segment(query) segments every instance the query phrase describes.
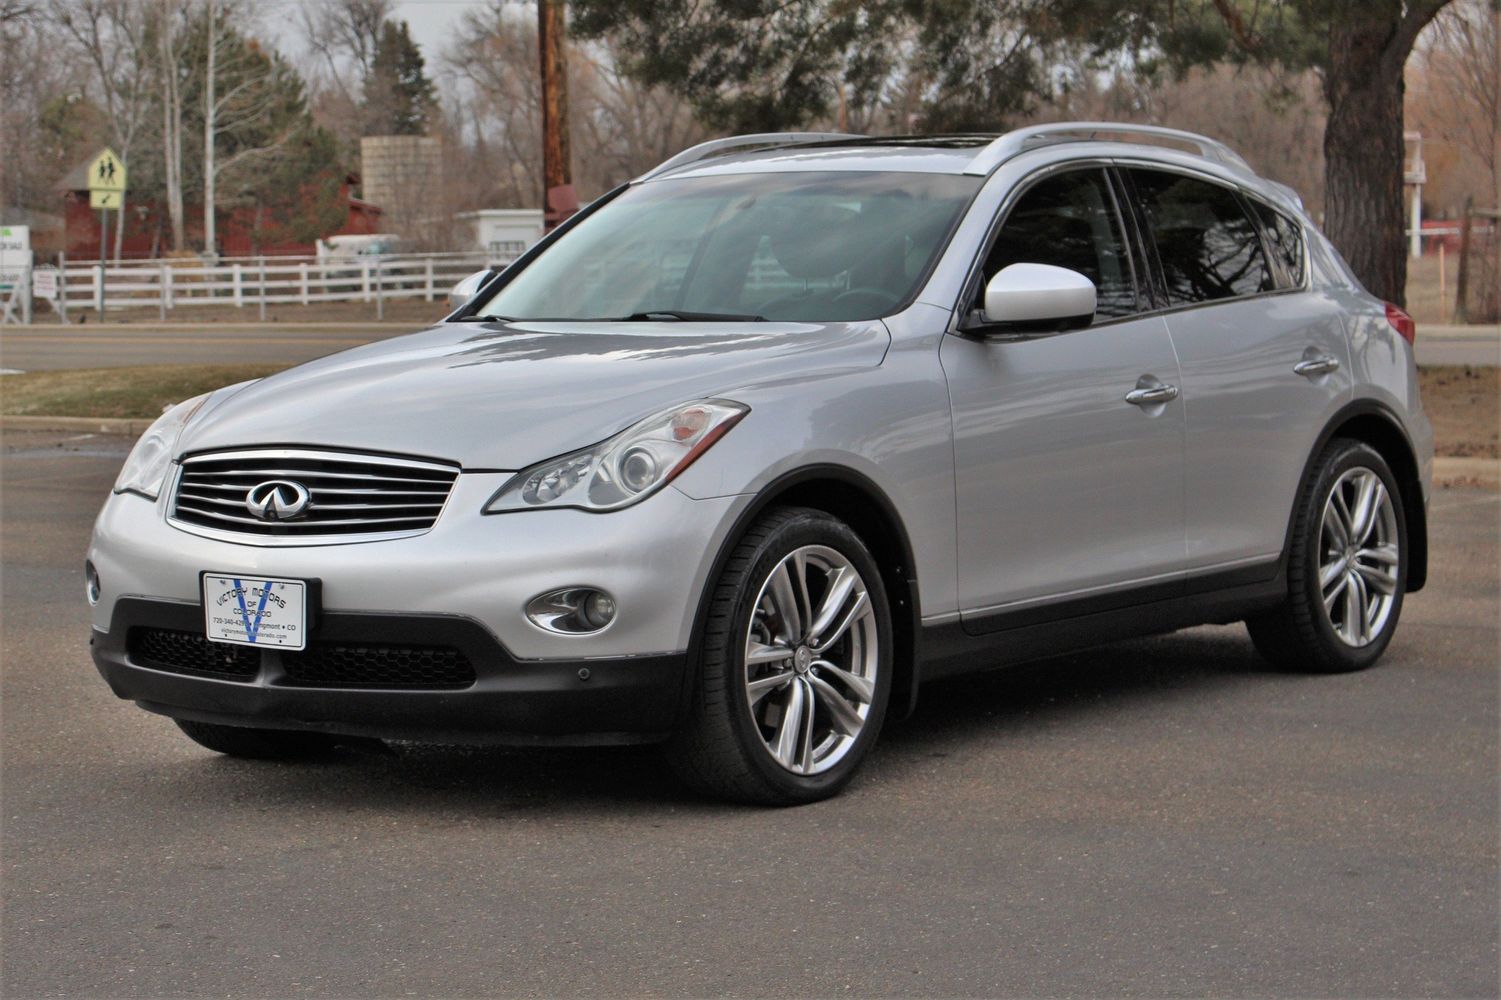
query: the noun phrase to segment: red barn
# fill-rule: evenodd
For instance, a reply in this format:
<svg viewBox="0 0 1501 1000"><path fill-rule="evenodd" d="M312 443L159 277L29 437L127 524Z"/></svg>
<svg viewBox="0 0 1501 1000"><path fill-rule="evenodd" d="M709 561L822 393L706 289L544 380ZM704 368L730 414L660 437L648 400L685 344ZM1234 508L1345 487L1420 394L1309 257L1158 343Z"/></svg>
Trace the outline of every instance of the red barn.
<svg viewBox="0 0 1501 1000"><path fill-rule="evenodd" d="M87 184L87 161L70 170L55 187L63 197L64 249L69 259L94 260L99 259L100 212L90 208ZM256 208L238 207L219 211L216 226L221 256L281 256L314 255L316 247L311 243L255 241ZM170 239L170 224L162 207L153 203L133 202L127 192L124 214L125 227L120 256L125 259L156 258L166 252ZM348 209L341 227L323 236L380 233L380 208L352 194L360 179L357 174L349 173L340 187L340 195ZM202 205L185 205L185 226L188 243L202 243ZM116 213L110 212L107 251L114 256Z"/></svg>

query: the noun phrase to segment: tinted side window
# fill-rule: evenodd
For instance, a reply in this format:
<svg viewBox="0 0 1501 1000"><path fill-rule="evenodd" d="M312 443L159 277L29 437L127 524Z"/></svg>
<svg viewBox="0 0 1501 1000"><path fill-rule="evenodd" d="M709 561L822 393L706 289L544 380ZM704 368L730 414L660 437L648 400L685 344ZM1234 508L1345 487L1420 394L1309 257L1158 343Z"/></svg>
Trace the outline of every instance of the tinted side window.
<svg viewBox="0 0 1501 1000"><path fill-rule="evenodd" d="M1008 215L985 261L983 272L985 282L1005 267L1017 263L1044 263L1071 269L1087 276L1097 287L1097 318L1123 317L1137 311L1133 277L1119 223L1103 172L1083 169L1046 178L1025 191Z"/></svg>
<svg viewBox="0 0 1501 1000"><path fill-rule="evenodd" d="M1274 256L1282 264L1287 280L1285 287L1299 288L1304 284L1305 259L1302 228L1299 224L1266 205L1252 201L1260 216Z"/></svg>
<svg viewBox="0 0 1501 1000"><path fill-rule="evenodd" d="M1226 187L1167 172L1135 169L1129 171L1160 262L1170 305L1183 305L1252 294L1276 288L1256 229L1235 192Z"/></svg>

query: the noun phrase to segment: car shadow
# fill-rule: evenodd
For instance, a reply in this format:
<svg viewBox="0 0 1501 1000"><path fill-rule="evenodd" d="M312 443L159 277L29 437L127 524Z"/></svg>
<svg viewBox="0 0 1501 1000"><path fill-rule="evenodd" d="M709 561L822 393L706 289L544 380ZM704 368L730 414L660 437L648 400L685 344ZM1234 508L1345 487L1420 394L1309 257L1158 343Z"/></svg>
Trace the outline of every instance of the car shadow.
<svg viewBox="0 0 1501 1000"><path fill-rule="evenodd" d="M192 771L195 790L201 797L222 786L226 804L236 808L303 806L357 811L501 815L540 809L550 813L595 812L603 805L620 812L658 813L665 807L702 814L739 808L698 797L674 780L658 747L469 747L356 741L325 757L295 762L263 762L198 754L175 765ZM943 680L924 686L916 713L886 726L872 761L880 766L860 784L899 777L908 766L921 766L926 758L1001 730L1022 739L1029 728L1088 723L1091 717L1161 704L1165 711L1175 699L1212 697L1224 687L1284 681L1258 658L1242 630L1198 629L1161 637L1123 642L987 673Z"/></svg>

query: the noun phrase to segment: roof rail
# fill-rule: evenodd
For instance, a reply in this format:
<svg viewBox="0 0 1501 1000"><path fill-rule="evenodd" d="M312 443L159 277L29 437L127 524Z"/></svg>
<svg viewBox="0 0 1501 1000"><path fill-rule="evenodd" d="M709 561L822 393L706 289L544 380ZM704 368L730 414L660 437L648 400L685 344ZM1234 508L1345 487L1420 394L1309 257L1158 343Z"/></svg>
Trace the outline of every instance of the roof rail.
<svg viewBox="0 0 1501 1000"><path fill-rule="evenodd" d="M1157 126L1107 122L1061 122L1019 128L1000 136L976 156L965 170L966 174L986 176L1004 162L1027 150L1058 142L1095 140L1114 141L1131 141L1131 137L1169 141L1192 147L1199 155L1250 172L1250 165L1237 153L1225 144L1201 134Z"/></svg>
<svg viewBox="0 0 1501 1000"><path fill-rule="evenodd" d="M780 132L736 136L703 142L681 152L636 178L636 182L648 180L698 161L738 149L756 147L782 147L863 138L859 134L828 132Z"/></svg>

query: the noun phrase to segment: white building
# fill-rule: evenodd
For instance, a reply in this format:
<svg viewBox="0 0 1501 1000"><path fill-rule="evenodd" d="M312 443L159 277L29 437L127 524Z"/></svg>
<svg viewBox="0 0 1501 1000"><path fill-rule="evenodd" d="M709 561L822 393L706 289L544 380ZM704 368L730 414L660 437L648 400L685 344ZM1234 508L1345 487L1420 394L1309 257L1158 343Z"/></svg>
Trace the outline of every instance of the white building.
<svg viewBox="0 0 1501 1000"><path fill-rule="evenodd" d="M488 254L493 262L507 262L518 256L543 235L544 218L543 209L490 209L460 213L457 218L473 225L473 247Z"/></svg>

